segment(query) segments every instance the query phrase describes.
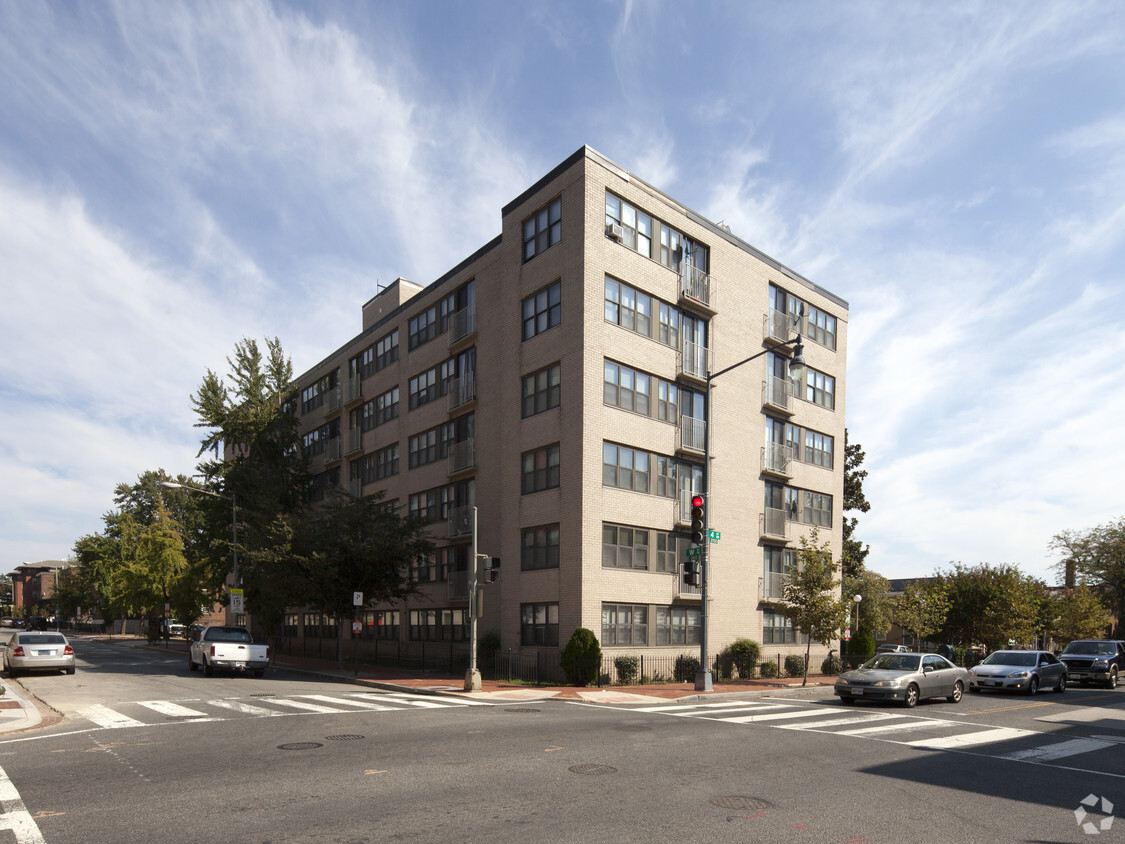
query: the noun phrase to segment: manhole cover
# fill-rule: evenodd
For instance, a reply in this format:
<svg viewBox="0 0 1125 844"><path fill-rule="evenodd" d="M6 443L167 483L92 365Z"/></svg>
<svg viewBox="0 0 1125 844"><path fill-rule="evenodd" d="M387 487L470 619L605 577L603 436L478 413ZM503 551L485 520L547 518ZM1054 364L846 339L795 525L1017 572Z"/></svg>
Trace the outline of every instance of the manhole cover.
<svg viewBox="0 0 1125 844"><path fill-rule="evenodd" d="M749 796L739 795L726 796L716 797L709 800L710 804L720 808L728 809L749 810L761 810L773 808L773 804L763 799Z"/></svg>
<svg viewBox="0 0 1125 844"><path fill-rule="evenodd" d="M616 730L626 732L640 732L651 731L651 728L643 725L622 725L614 728Z"/></svg>
<svg viewBox="0 0 1125 844"><path fill-rule="evenodd" d="M323 746L321 743L313 742L300 742L296 743L289 743L278 746L278 749L287 750L307 750L319 748Z"/></svg>
<svg viewBox="0 0 1125 844"><path fill-rule="evenodd" d="M536 708L508 708L504 711L512 713L538 713L541 711Z"/></svg>
<svg viewBox="0 0 1125 844"><path fill-rule="evenodd" d="M326 740L335 741L342 741L359 740L364 738L364 735L352 734L344 734L340 735L334 735L326 737Z"/></svg>
<svg viewBox="0 0 1125 844"><path fill-rule="evenodd" d="M612 773L616 773L617 769L606 765L588 764L580 765L571 766L568 770L576 774L591 775L599 775Z"/></svg>

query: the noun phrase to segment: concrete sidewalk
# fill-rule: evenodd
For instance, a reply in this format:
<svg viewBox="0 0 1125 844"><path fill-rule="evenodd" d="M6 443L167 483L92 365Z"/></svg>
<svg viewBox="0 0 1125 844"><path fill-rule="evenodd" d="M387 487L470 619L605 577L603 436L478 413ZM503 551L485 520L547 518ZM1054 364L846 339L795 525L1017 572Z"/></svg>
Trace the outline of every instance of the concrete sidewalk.
<svg viewBox="0 0 1125 844"><path fill-rule="evenodd" d="M42 717L37 706L24 689L17 683L5 677L0 682L4 689L4 693L0 697L0 734L16 732L38 726L42 721Z"/></svg>

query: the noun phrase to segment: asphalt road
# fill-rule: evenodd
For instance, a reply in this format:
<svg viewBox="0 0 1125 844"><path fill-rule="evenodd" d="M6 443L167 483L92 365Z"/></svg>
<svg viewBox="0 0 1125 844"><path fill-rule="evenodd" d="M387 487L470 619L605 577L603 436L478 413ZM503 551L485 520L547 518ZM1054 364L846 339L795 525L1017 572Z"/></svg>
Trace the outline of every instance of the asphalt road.
<svg viewBox="0 0 1125 844"><path fill-rule="evenodd" d="M147 650L84 645L77 675L20 678L28 689L66 716L58 724L0 740L0 822L22 805L33 824L12 831L16 843L166 842L607 841L810 842L1125 841L1125 820L1090 835L1076 821L1076 808L1097 828L1113 817L1101 798L1125 809L1125 690L1077 689L1034 697L966 696L960 704L926 703L913 710L841 705L829 696L786 696L605 706L553 700L479 705L438 698L395 694L274 671L262 679L190 675L183 659Z"/></svg>

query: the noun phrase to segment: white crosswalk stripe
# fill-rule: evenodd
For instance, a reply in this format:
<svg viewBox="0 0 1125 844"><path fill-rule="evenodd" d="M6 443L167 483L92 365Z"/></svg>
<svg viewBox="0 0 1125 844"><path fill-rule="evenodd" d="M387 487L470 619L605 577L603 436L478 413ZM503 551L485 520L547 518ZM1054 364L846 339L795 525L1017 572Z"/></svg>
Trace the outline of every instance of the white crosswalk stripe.
<svg viewBox="0 0 1125 844"><path fill-rule="evenodd" d="M148 708L158 713L172 717L185 718L207 718L206 714L197 710L194 710L176 703L168 701L137 701L138 705Z"/></svg>
<svg viewBox="0 0 1125 844"><path fill-rule="evenodd" d="M143 722L130 718L102 705L93 705L80 710L79 714L101 727L110 729L144 726Z"/></svg>

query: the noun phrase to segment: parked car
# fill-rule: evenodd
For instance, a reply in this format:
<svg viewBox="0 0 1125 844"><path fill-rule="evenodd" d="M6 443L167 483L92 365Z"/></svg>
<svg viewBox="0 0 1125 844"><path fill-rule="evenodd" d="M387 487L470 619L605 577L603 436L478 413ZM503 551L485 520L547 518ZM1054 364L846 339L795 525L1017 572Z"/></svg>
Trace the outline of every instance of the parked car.
<svg viewBox="0 0 1125 844"><path fill-rule="evenodd" d="M1026 651L1000 650L992 653L968 671L968 689L970 693L978 693L983 689L1020 691L1032 696L1041 688L1051 688L1057 692L1064 692L1068 681L1067 668L1061 661L1048 651L1030 650Z"/></svg>
<svg viewBox="0 0 1125 844"><path fill-rule="evenodd" d="M166 629L169 638L178 638L187 636L187 629L185 625L175 622L166 622Z"/></svg>
<svg viewBox="0 0 1125 844"><path fill-rule="evenodd" d="M881 644L876 649L876 654L883 653L907 653L911 652L910 647L902 644Z"/></svg>
<svg viewBox="0 0 1125 844"><path fill-rule="evenodd" d="M1120 671L1125 671L1125 642L1117 640L1094 640L1076 640L1069 643L1060 655L1060 659L1067 667L1068 676L1082 685L1092 682L1104 683L1108 688L1116 688Z"/></svg>
<svg viewBox="0 0 1125 844"><path fill-rule="evenodd" d="M195 671L201 666L206 676L211 677L216 670L242 673L250 670L257 677L261 677L270 664L270 647L264 644L254 644L250 633L245 627L216 625L203 628L193 635L189 650L189 669Z"/></svg>
<svg viewBox="0 0 1125 844"><path fill-rule="evenodd" d="M834 690L844 704L850 704L857 700L897 701L913 708L919 700L936 697L945 697L951 704L960 702L966 683L967 671L938 654L893 653L877 654L857 669L846 672L837 679Z"/></svg>
<svg viewBox="0 0 1125 844"><path fill-rule="evenodd" d="M3 651L3 662L9 677L15 677L19 672L35 670L62 670L71 675L75 674L75 655L64 634L55 632L19 631L12 635Z"/></svg>

